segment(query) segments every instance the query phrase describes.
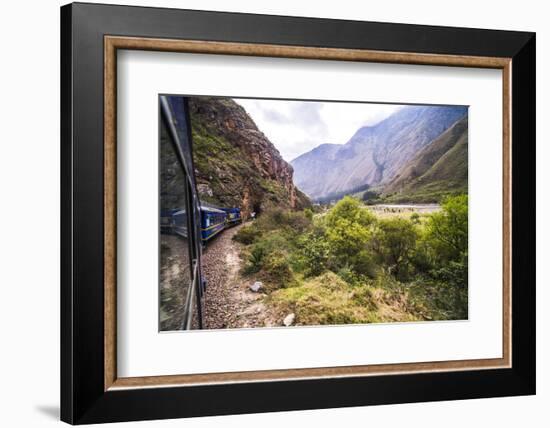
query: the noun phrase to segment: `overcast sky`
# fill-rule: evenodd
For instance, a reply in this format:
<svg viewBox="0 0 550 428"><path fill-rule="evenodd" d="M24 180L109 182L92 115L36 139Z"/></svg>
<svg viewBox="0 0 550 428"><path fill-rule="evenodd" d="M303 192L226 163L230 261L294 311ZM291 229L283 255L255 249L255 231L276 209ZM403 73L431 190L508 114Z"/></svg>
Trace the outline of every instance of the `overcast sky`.
<svg viewBox="0 0 550 428"><path fill-rule="evenodd" d="M388 116L395 111L403 107L399 105L356 103L294 101L277 100L234 99L243 106L259 128L276 147L286 161L290 161L323 143L345 144L360 127L367 125L374 125Z"/></svg>

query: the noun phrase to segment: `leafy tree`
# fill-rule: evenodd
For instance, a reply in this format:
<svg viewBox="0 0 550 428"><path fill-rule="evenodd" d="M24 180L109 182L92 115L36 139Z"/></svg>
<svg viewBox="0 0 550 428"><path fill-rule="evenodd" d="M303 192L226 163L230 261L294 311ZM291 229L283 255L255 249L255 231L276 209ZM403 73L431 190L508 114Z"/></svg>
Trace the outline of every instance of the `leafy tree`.
<svg viewBox="0 0 550 428"><path fill-rule="evenodd" d="M327 270L330 252L328 243L323 233L318 231L313 231L303 236L299 243L300 246L302 259L304 268L304 272L306 276L317 276Z"/></svg>
<svg viewBox="0 0 550 428"><path fill-rule="evenodd" d="M408 276L409 266L411 261L414 256L418 234L416 227L412 222L406 219L397 217L384 219L379 222L378 229L376 235L376 248L378 253L381 257L382 261L392 269L395 276L401 279L406 279Z"/></svg>
<svg viewBox="0 0 550 428"><path fill-rule="evenodd" d="M431 215L427 225L428 239L430 239L435 250L436 258L442 261L459 261L467 254L468 246L468 195L460 195L446 198L442 205L442 210Z"/></svg>
<svg viewBox="0 0 550 428"><path fill-rule="evenodd" d="M421 223L417 227L417 233L418 233L415 250L411 258L411 263L414 267L417 273L428 273L434 268L434 259L433 255L434 251L432 245L432 241L428 238L428 234L425 227Z"/></svg>
<svg viewBox="0 0 550 428"><path fill-rule="evenodd" d="M372 236L372 227L376 220L375 216L367 209L361 206L360 202L354 198L347 196L341 200L327 213L325 221L326 231L326 235L332 257L336 265L336 270L348 263L357 271L369 271L370 258L365 250Z"/></svg>
<svg viewBox="0 0 550 428"><path fill-rule="evenodd" d="M468 267L468 195L460 195L447 198L442 205L442 211L431 215L427 228L427 239L432 248L435 269L431 272L434 278L449 287L455 290L455 301L457 307L463 307L467 301Z"/></svg>
<svg viewBox="0 0 550 428"><path fill-rule="evenodd" d="M369 209L364 208L361 204L359 200L350 196L346 196L338 202L329 212L326 217L326 223L328 227L335 226L338 221L339 220L343 219L356 224L366 227L370 226L375 222L376 218Z"/></svg>

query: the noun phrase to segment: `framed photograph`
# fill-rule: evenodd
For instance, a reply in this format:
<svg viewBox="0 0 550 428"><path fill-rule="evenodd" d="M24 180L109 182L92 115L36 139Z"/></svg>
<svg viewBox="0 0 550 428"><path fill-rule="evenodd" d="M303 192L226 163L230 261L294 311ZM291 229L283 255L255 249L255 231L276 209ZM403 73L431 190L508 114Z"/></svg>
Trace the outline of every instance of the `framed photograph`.
<svg viewBox="0 0 550 428"><path fill-rule="evenodd" d="M61 420L75 424L535 394L535 37L532 33L75 3L61 8L61 151L62 157Z"/></svg>

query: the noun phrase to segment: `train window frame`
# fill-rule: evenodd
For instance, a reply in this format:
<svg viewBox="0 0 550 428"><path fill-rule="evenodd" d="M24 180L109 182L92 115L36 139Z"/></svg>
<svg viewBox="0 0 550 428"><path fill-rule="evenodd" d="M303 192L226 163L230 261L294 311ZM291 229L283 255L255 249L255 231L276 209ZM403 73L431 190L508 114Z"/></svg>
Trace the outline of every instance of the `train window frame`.
<svg viewBox="0 0 550 428"><path fill-rule="evenodd" d="M535 328L535 74L536 42L534 33L320 19L91 4L70 4L61 8L61 169L61 420L75 424L291 410L534 394L536 389ZM503 256L511 267L506 273L509 304L504 310L503 336L507 345L506 364L489 368L472 365L472 361L457 361L448 366L435 363L313 368L131 378L119 378L116 365L116 208L116 51L122 49L305 59L498 68L504 71L503 123L506 146L503 177L507 215L502 236L515 244ZM193 195L193 210L197 210L197 201ZM193 245L198 257L201 250Z"/></svg>
<svg viewBox="0 0 550 428"><path fill-rule="evenodd" d="M190 330L194 314L193 307L193 302L197 293L197 280L196 276L200 274L197 270L197 254L193 247L195 242L192 237L193 225L190 213L193 213L193 207L191 201L190 182L189 171L185 164L178 141L178 137L170 126L170 122L169 113L164 110L161 100L161 96L159 96L159 133L158 137L159 175L159 207L161 206L162 196L160 191L162 170L160 169L162 153L162 146L161 142L163 126L170 141L170 145L174 155L177 159L179 167L182 171L184 182L183 189L185 202L187 237L187 244L189 267L188 265L190 278L186 294L183 300L183 306L184 312L181 330ZM159 212L159 245L158 258L160 267L162 258L160 247L161 242L160 235L160 209ZM159 332L162 332L161 325L161 312L159 304L158 324ZM158 285L159 303L161 300L161 290L160 269L159 272L159 281ZM202 326L202 319L199 317L198 323ZM197 308L198 316L201 317L201 311ZM200 298L195 304L200 305Z"/></svg>

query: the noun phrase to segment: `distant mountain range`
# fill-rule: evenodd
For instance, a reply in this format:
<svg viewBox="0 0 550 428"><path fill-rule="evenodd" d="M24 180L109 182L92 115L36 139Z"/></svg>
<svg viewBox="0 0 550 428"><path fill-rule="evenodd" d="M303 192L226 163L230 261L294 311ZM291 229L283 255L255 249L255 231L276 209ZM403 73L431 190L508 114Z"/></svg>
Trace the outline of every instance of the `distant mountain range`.
<svg viewBox="0 0 550 428"><path fill-rule="evenodd" d="M366 126L359 129L345 145L323 144L293 160L291 164L294 169L294 184L315 200L334 194L352 193L354 189L371 187L379 189L386 197L395 199L429 201L447 193L467 190L467 106L408 106L396 112L374 126Z"/></svg>

